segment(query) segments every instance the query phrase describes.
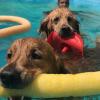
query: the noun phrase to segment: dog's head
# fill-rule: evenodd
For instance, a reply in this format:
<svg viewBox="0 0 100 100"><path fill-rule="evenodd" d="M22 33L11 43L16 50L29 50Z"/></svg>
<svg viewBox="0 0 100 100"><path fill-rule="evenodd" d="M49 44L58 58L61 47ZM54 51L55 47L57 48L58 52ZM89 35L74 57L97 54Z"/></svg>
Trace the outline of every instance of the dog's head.
<svg viewBox="0 0 100 100"><path fill-rule="evenodd" d="M8 64L3 68L0 71L0 75L1 81L4 87L10 88L14 88L18 89L19 88L23 88L29 84L29 82L30 84L35 77L36 79L36 76L42 73L58 73L59 67L57 66L60 66L59 64L57 65L57 61L52 49L52 48L49 44L42 40L38 39L28 38L24 38L26 39L20 39L15 41L12 45L10 49L8 50L7 57Z"/></svg>
<svg viewBox="0 0 100 100"><path fill-rule="evenodd" d="M65 37L66 36L70 36L70 34L74 31L80 32L79 31L79 24L75 17L75 15L74 15L66 8L56 8L56 9L52 11L52 12L48 14L41 24L39 32L41 33L45 33L47 36L53 31L54 31Z"/></svg>

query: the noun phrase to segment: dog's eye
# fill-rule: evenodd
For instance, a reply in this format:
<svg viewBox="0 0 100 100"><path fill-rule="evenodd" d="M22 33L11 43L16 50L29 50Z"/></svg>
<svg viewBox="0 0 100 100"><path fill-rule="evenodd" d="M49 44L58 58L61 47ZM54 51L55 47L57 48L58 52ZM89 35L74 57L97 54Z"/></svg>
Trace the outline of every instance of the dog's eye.
<svg viewBox="0 0 100 100"><path fill-rule="evenodd" d="M12 52L8 52L7 57L9 59L11 59L12 55Z"/></svg>
<svg viewBox="0 0 100 100"><path fill-rule="evenodd" d="M54 23L57 24L60 19L61 18L57 17L54 19Z"/></svg>
<svg viewBox="0 0 100 100"><path fill-rule="evenodd" d="M42 57L42 55L40 51L38 50L32 50L31 54L31 58L34 59L41 59Z"/></svg>

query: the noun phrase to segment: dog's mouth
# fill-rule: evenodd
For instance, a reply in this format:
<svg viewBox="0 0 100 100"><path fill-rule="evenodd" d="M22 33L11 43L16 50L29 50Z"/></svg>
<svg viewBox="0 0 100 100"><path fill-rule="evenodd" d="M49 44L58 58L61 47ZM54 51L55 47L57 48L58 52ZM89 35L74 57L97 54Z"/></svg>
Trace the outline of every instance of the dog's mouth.
<svg viewBox="0 0 100 100"><path fill-rule="evenodd" d="M63 37L68 38L66 37L71 37L73 34L72 30L69 28L65 28L67 27L63 28L62 28L59 33L60 36Z"/></svg>

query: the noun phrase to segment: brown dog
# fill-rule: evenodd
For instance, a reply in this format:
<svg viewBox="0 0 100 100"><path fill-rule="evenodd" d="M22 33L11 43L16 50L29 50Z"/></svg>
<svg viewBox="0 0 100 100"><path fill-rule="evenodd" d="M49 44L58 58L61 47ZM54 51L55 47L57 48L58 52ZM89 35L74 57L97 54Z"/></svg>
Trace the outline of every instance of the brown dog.
<svg viewBox="0 0 100 100"><path fill-rule="evenodd" d="M65 34L69 36L71 32L72 34L73 31L77 31L75 32L80 33L79 30L79 24L77 20L76 19L75 15L68 9L64 7L60 7L62 8L57 8L55 9L45 17L40 26L39 32L46 35L48 37L49 34L53 31L54 31L60 34L65 35Z"/></svg>
<svg viewBox="0 0 100 100"><path fill-rule="evenodd" d="M32 82L37 76L38 75L42 73L70 73L90 71L89 67L85 66L85 68L83 65L79 67L79 66L72 67L66 66L66 68L65 68L60 60L54 53L52 48L49 44L42 40L38 39L28 38L24 38L26 39L20 39L15 41L12 45L10 49L8 50L7 57L8 64L3 68L0 71L0 78L3 86L7 88L18 89L23 88ZM8 100L31 100L31 98L23 97L10 97L10 99ZM95 68L91 68L91 71L95 70L93 69ZM60 98L60 100L62 99L63 100L63 98Z"/></svg>
<svg viewBox="0 0 100 100"><path fill-rule="evenodd" d="M77 21L75 16L68 8L64 7L59 7L61 8L57 8L55 9L46 16L42 22L40 26L39 32L47 37L48 37L50 33L54 31L61 35L61 34L65 36L64 37L70 36L71 32L76 31L77 33L81 33L79 31L79 25L78 21ZM72 61L70 58L70 56L69 54L67 58L66 55L61 55L61 59L63 59L67 68L67 71L68 69L70 73L76 73L90 71L95 71L99 69L99 68L95 66L97 66L96 62L94 62L96 58L97 57L92 58L94 57L90 57L96 53L94 52L95 53L91 55L91 53L90 55L91 51L87 51L89 52L84 54L85 58L80 59L76 61ZM88 58L86 55L88 54L90 54ZM97 53L96 55L98 55ZM92 66L94 67L91 67Z"/></svg>
<svg viewBox="0 0 100 100"><path fill-rule="evenodd" d="M8 63L5 67L0 70L0 78L3 86L7 88L16 89L24 88L26 86L31 83L34 78L36 78L36 76L42 73L63 73L64 68L62 64L58 58L54 53L52 47L46 42L42 40L38 39L28 38L24 38L26 39L19 39L14 42L8 51L7 55L7 59ZM21 97L13 97L9 100L23 100ZM31 100L30 98L25 98L24 100Z"/></svg>
<svg viewBox="0 0 100 100"><path fill-rule="evenodd" d="M66 37L70 38L72 34L72 33L76 31L77 33L81 33L79 31L79 24L77 20L76 21L76 17L68 8L64 7L59 7L55 9L45 17L40 26L39 32L41 32L39 33L45 35L45 37L48 37L51 32L55 32L57 33L62 37ZM69 58L71 58L71 54L67 54L68 56L68 57L66 55L62 56L61 54L61 58L64 58L65 62L65 65L70 67L67 67L68 71L69 69L71 73L75 73L79 72L78 70L78 66L77 68L72 66L75 64L78 64L78 62L73 62L68 60L70 60ZM67 61L66 59L67 58Z"/></svg>

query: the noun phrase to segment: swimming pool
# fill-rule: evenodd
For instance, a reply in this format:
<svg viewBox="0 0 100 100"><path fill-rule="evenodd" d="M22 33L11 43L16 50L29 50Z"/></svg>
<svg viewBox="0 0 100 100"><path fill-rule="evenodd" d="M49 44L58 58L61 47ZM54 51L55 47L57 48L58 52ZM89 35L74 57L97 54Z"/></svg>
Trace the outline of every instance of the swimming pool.
<svg viewBox="0 0 100 100"><path fill-rule="evenodd" d="M11 36L9 37L0 39L0 59L2 59L2 61L0 61L0 66L3 66L6 62L6 51L9 46L12 42L13 41L18 38L27 37L39 37L39 33L37 33L37 31L39 27L39 22L40 24L42 17L43 19L43 11L47 11L52 9L56 7L56 0L0 0L0 15L13 15L23 17L29 20L32 24L32 29L30 31L23 34ZM100 4L100 0L81 0L83 1L77 0L71 0L70 7L72 11L74 11L77 15L77 19L78 19L80 23L80 27L81 31L84 35L85 46L89 47L87 48L91 48L95 47L95 44L96 36L100 35ZM7 26L14 25L11 23L0 23L0 28L2 28ZM0 100L3 100L3 98L1 99L0 97ZM96 99L96 98L97 97L93 98Z"/></svg>

